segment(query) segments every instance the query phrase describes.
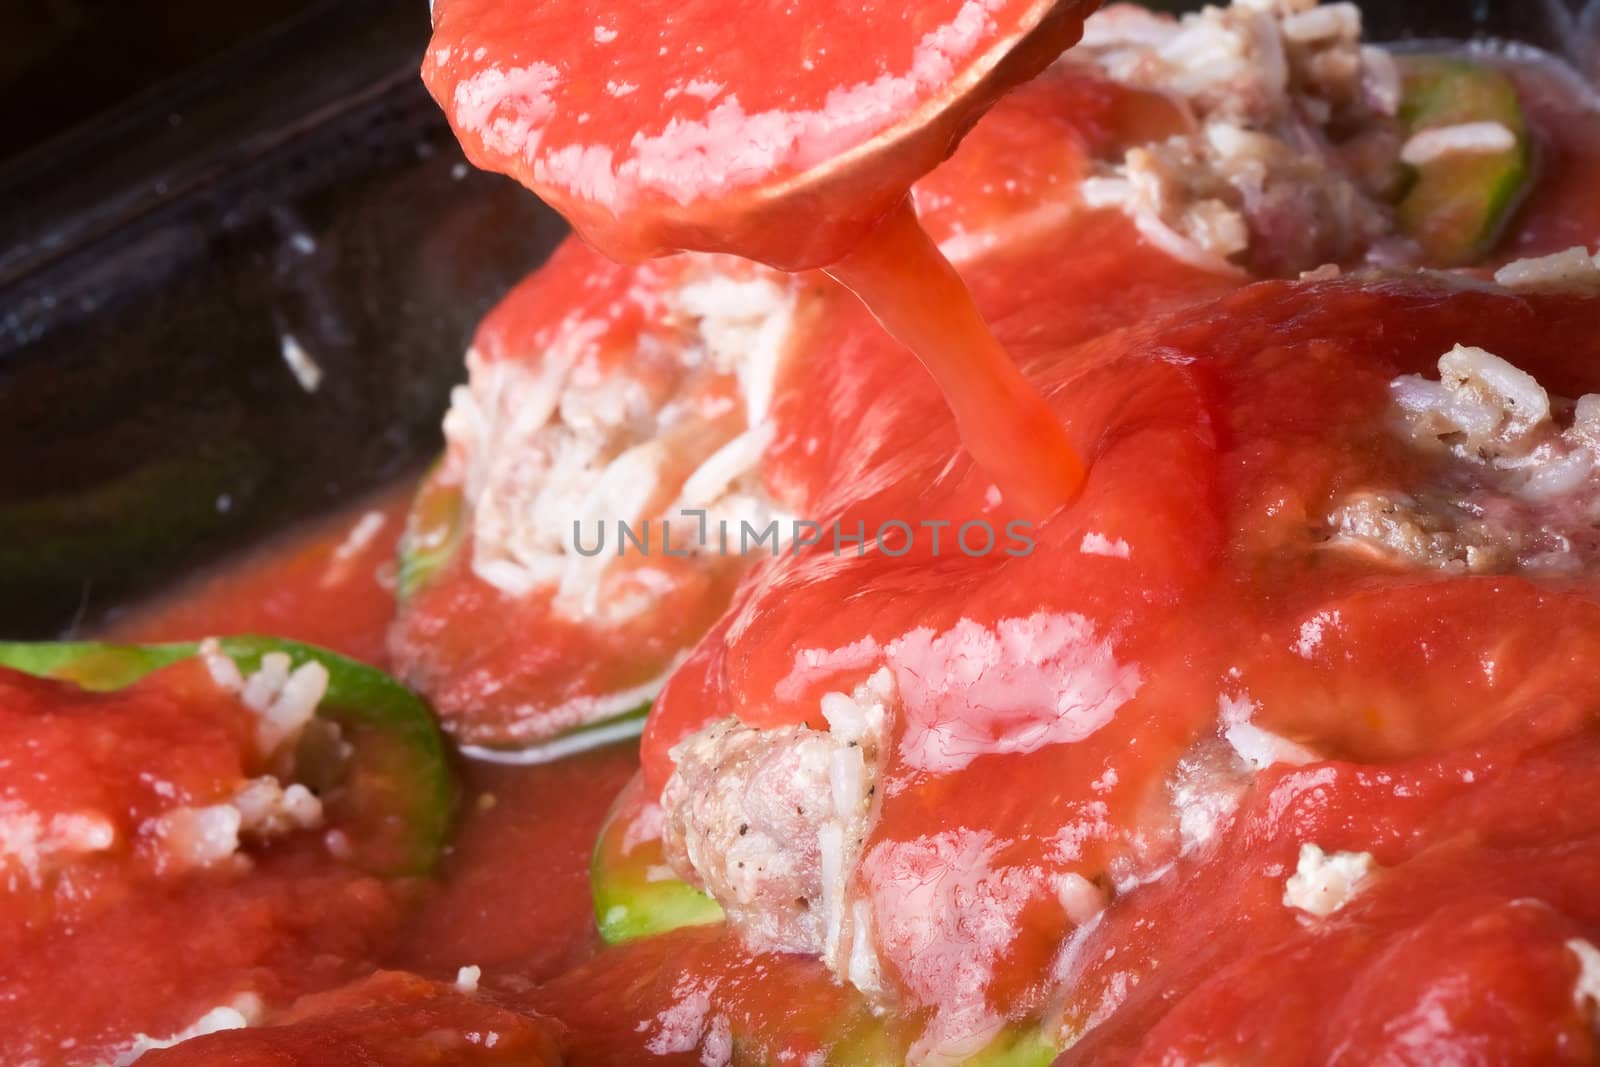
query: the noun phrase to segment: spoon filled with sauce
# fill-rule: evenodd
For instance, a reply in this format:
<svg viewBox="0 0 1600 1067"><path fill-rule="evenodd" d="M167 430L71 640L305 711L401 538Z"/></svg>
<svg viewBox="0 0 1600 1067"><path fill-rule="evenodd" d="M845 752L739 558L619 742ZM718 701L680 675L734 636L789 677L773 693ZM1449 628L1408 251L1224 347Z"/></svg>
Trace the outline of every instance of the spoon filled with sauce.
<svg viewBox="0 0 1600 1067"><path fill-rule="evenodd" d="M592 0L439 0L423 75L475 165L512 176L564 215L587 241L613 258L629 262L682 251L730 253L786 270L823 269L857 295L889 333L913 352L937 381L957 421L965 446L1000 491L1008 511L1040 520L1076 496L1085 472L1059 421L991 334L960 277L921 228L909 198L909 187L952 152L964 133L1003 92L1038 73L1076 40L1098 0L926 0L910 6L891 0L768 0L752 4L644 0L621 7Z"/></svg>

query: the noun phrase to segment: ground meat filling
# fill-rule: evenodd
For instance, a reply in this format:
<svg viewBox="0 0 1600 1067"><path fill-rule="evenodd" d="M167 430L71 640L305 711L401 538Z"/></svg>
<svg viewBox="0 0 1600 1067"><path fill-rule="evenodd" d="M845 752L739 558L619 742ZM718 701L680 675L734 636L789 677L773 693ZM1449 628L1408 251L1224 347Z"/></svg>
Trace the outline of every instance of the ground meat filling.
<svg viewBox="0 0 1600 1067"><path fill-rule="evenodd" d="M1577 572L1600 553L1600 479L1595 476L1600 447L1600 394L1586 395L1575 402L1551 397L1532 376L1483 349L1459 346L1439 360L1439 380L1404 375L1391 383L1394 429L1408 445L1437 461L1435 478L1421 486L1364 490L1342 501L1329 516L1333 546L1369 553L1390 562L1458 573Z"/></svg>
<svg viewBox="0 0 1600 1067"><path fill-rule="evenodd" d="M822 879L819 839L821 824L830 816L828 769L834 745L827 733L799 727L764 730L748 727L731 718L719 722L686 740L677 751L678 767L662 799L669 816L663 832L667 855L676 871L718 900L749 942L764 948L810 953L821 952L822 930L819 902Z"/></svg>
<svg viewBox="0 0 1600 1067"><path fill-rule="evenodd" d="M1361 45L1361 12L1351 3L1316 4L1316 0L1237 0L1227 8L1211 7L1177 19L1118 4L1090 18L1082 46L1066 62L1089 63L1117 82L1169 96L1192 118L1192 132L1136 147L1085 183L1084 196L1091 206L1119 206L1136 222L1145 238L1174 256L1203 267L1286 277L1329 263L1402 256L1388 199L1398 187L1403 134L1396 120L1402 85L1394 62L1384 51Z"/></svg>
<svg viewBox="0 0 1600 1067"><path fill-rule="evenodd" d="M821 702L829 730L797 726L758 730L729 717L685 739L673 752L677 767L662 793L664 851L675 872L719 901L730 922L753 948L820 955L841 976L851 969L853 915L846 914L846 888L871 821L879 762L892 686L887 672L879 672L850 694L830 693ZM856 948L857 970L861 970L862 949Z"/></svg>

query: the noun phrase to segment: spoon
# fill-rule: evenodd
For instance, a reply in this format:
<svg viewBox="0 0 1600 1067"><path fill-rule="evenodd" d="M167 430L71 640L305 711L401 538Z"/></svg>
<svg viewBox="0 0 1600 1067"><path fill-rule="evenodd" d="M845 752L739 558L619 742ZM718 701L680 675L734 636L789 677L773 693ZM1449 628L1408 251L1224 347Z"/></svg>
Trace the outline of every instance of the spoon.
<svg viewBox="0 0 1600 1067"><path fill-rule="evenodd" d="M562 213L584 238L611 257L628 262L680 251L733 253L788 271L822 267L863 300L886 330L914 352L941 386L968 448L1015 514L1041 519L1077 495L1085 473L1059 422L989 331L963 282L920 227L907 195L911 185L950 154L968 128L1009 88L1033 76L1076 40L1098 0L858 0L637 0L625 6L590 0L439 0L423 75L474 163L515 177Z"/></svg>
<svg viewBox="0 0 1600 1067"><path fill-rule="evenodd" d="M736 253L788 271L836 262L899 203L913 183L951 153L967 129L1004 91L1039 72L1081 35L1082 21L1100 0L657 0L436 0L434 36L422 72L475 165L513 176L562 213L585 239L613 258L628 262L684 250Z"/></svg>

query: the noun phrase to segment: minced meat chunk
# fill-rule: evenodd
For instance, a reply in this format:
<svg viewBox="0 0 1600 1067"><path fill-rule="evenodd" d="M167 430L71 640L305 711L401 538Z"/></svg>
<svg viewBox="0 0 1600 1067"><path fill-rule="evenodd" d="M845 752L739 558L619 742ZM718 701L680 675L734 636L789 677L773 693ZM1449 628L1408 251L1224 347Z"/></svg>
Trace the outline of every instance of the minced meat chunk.
<svg viewBox="0 0 1600 1067"><path fill-rule="evenodd" d="M1360 490L1340 502L1328 518L1335 545L1363 550L1402 564L1469 573L1503 573L1518 570L1564 573L1579 570L1600 551L1600 479L1595 478L1600 434L1600 395L1590 395L1573 402L1552 398L1532 376L1484 349L1458 346L1439 360L1440 380L1405 375L1391 384L1395 429L1410 446L1436 459L1436 475L1422 486Z"/></svg>
<svg viewBox="0 0 1600 1067"><path fill-rule="evenodd" d="M760 729L726 718L689 737L674 750L676 769L662 793L664 851L675 872L715 898L747 942L756 947L821 955L837 969L846 968L850 948L844 892L871 818L890 682L888 672L880 671L850 694L830 693L821 701L828 731L799 726Z"/></svg>
<svg viewBox="0 0 1600 1067"><path fill-rule="evenodd" d="M1193 119L1190 132L1132 148L1085 183L1084 197L1091 206L1117 206L1129 214L1145 238L1175 257L1209 268L1289 277L1323 265L1402 255L1389 199L1401 179L1400 77L1393 59L1381 49L1361 45L1361 14L1352 3L1317 4L1315 0L1237 0L1176 19L1126 4L1114 5L1088 20L1083 44L1065 62L1088 63L1114 81L1171 98Z"/></svg>

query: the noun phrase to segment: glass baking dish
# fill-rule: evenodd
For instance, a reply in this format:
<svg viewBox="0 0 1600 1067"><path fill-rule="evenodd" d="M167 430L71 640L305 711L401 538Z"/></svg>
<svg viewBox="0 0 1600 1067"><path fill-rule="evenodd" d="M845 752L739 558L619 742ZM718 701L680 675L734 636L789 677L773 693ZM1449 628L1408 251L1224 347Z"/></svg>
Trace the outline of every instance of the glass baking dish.
<svg viewBox="0 0 1600 1067"><path fill-rule="evenodd" d="M476 321L509 286L547 254L565 231L559 219L509 182L468 169L416 74L428 29L422 1L346 0L326 5L164 88L0 168L0 636L40 638L88 626L115 604L368 489L416 471L438 446L438 422ZM1600 5L1558 0L1416 0L1363 5L1374 38L1496 36L1543 47L1593 70Z"/></svg>

